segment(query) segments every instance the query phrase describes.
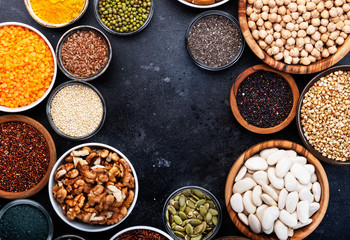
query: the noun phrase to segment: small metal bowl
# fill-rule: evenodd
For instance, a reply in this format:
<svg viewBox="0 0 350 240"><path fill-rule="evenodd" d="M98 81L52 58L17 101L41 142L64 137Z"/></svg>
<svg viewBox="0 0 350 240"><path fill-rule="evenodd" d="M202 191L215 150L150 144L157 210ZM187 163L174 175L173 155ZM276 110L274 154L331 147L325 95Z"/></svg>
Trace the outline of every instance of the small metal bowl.
<svg viewBox="0 0 350 240"><path fill-rule="evenodd" d="M189 2L186 0L178 0L179 2L183 4L194 8L198 8L205 9L217 7L224 4L228 2L230 0L222 0L209 5L202 5L194 4L190 2Z"/></svg>
<svg viewBox="0 0 350 240"><path fill-rule="evenodd" d="M48 225L48 235L46 239L49 240L51 240L53 236L53 232L54 228L52 220L49 213L47 211L42 205L35 201L27 199L19 199L21 200L17 200L10 202L3 207L0 211L0 220L2 219L7 210L8 210L12 207L20 205L28 205L33 207L37 209L42 212L42 213L45 217ZM21 219L24 220L26 219Z"/></svg>
<svg viewBox="0 0 350 240"><path fill-rule="evenodd" d="M197 186L187 186L179 188L172 193L170 195L166 201L163 208L162 219L167 232L168 232L171 237L175 240L183 240L183 238L181 238L175 235L173 231L168 225L166 217L167 206L168 207L170 203L170 200L174 198L176 195L181 193L185 190L189 189L191 190L196 189L200 190L205 194L209 196L214 203L219 213L218 216L218 222L214 229L213 229L211 234L208 237L200 239L203 240L210 240L214 238L214 237L218 232L220 228L222 221L222 210L219 202L215 196L210 192L204 188Z"/></svg>
<svg viewBox="0 0 350 240"><path fill-rule="evenodd" d="M50 124L56 133L65 138L72 140L84 140L89 138L95 135L102 127L105 121L106 115L106 104L104 99L101 93L92 85L86 82L70 81L68 81L63 83L54 89L49 98L47 103L46 110L47 117ZM84 136L79 137L71 136L66 134L57 127L52 118L51 111L51 104L54 98L59 91L66 87L72 85L82 85L90 88L97 93L102 103L103 109L103 115L100 123L98 127L93 131L89 134Z"/></svg>
<svg viewBox="0 0 350 240"><path fill-rule="evenodd" d="M172 240L174 239L167 234L161 230L153 227L145 226L134 226L125 229L117 233L112 237L111 236L110 240L114 240L118 237L127 232L135 230L149 230L158 233L166 238L170 240Z"/></svg>
<svg viewBox="0 0 350 240"><path fill-rule="evenodd" d="M213 71L218 71L226 69L230 67L236 63L239 60L243 53L245 46L245 42L240 27L239 28L239 23L236 18L226 12L217 10L211 10L202 13L196 16L189 26L186 32L185 37L185 42L187 50L194 63L200 67L206 70ZM237 28L237 31L238 29L241 40L241 45L239 50L232 60L228 63L222 66L216 67L214 67L208 66L198 61L193 55L190 49L189 44L189 37L191 30L197 23L200 20L207 17L211 17L212 16L220 16L224 17L228 19L233 23L234 23Z"/></svg>
<svg viewBox="0 0 350 240"><path fill-rule="evenodd" d="M58 42L57 46L56 47L56 53L58 65L60 69L68 78L79 81L90 81L95 79L99 77L106 71L110 64L112 59L112 47L110 42L105 34L100 30L99 29L92 26L86 25L82 25L73 28L64 33ZM64 43L68 37L77 32L78 31L92 31L102 37L102 38L105 42L107 46L108 52L108 59L105 65L99 72L94 75L85 77L79 77L74 75L67 70L64 66L62 62L61 55L62 48Z"/></svg>
<svg viewBox="0 0 350 240"><path fill-rule="evenodd" d="M120 36L128 36L133 35L142 31L150 22L152 18L154 11L154 0L151 0L151 7L150 12L148 17L145 21L143 25L141 26L136 30L128 32L118 32L113 30L109 28L102 22L99 12L99 1L101 0L94 0L93 7L95 16L98 22L103 28L103 29L112 34Z"/></svg>
<svg viewBox="0 0 350 240"><path fill-rule="evenodd" d="M52 28L59 28L67 26L72 24L82 17L83 15L86 11L88 7L89 1L90 0L85 0L84 6L83 7L78 15L73 19L65 23L58 24L54 24L46 22L38 17L34 12L31 5L30 0L24 0L25 5L27 9L27 10L31 16L36 22L45 27ZM61 14L59 13L58 13L56 14Z"/></svg>

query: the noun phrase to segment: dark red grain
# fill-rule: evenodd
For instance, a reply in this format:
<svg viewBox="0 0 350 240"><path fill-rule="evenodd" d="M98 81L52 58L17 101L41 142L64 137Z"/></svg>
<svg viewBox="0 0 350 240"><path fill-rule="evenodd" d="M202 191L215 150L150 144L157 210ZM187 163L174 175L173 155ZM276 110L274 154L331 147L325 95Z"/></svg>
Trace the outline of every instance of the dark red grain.
<svg viewBox="0 0 350 240"><path fill-rule="evenodd" d="M115 240L166 240L166 238L158 233L150 230L131 230L133 231L129 231L117 237Z"/></svg>

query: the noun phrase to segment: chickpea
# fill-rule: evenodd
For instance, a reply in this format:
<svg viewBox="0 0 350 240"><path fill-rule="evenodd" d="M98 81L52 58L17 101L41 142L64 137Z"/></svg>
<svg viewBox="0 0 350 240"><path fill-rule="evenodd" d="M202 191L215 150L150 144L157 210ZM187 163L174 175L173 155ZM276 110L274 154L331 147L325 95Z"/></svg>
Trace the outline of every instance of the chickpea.
<svg viewBox="0 0 350 240"><path fill-rule="evenodd" d="M273 0L269 0L268 3L269 7L272 8L276 6L277 5L275 1Z"/></svg>
<svg viewBox="0 0 350 240"><path fill-rule="evenodd" d="M292 18L293 20L297 20L299 17L300 16L298 12L293 12L292 14Z"/></svg>
<svg viewBox="0 0 350 240"><path fill-rule="evenodd" d="M305 30L299 30L297 34L298 37L301 38L307 37L306 36L307 34Z"/></svg>
<svg viewBox="0 0 350 240"><path fill-rule="evenodd" d="M343 32L340 33L340 38L341 36L344 40L345 39L347 38L347 34Z"/></svg>
<svg viewBox="0 0 350 240"><path fill-rule="evenodd" d="M253 30L252 33L252 35L255 40L259 40L260 36L259 38L259 30Z"/></svg>
<svg viewBox="0 0 350 240"><path fill-rule="evenodd" d="M299 24L299 29L304 30L308 28L308 23L307 22L303 22Z"/></svg>
<svg viewBox="0 0 350 240"><path fill-rule="evenodd" d="M271 13L270 15L269 13L268 20L272 23L273 23L277 21L277 14L275 13Z"/></svg>
<svg viewBox="0 0 350 240"><path fill-rule="evenodd" d="M341 7L337 7L336 9L337 13L338 16L342 16L344 11L343 10Z"/></svg>
<svg viewBox="0 0 350 240"><path fill-rule="evenodd" d="M311 43L311 38L308 36L304 38L305 44Z"/></svg>
<svg viewBox="0 0 350 240"><path fill-rule="evenodd" d="M326 43L327 48L328 47L330 47L334 46L334 41L330 39L328 39Z"/></svg>
<svg viewBox="0 0 350 240"><path fill-rule="evenodd" d="M263 4L262 0L256 0L253 4L253 6L257 9L261 9L263 6Z"/></svg>
<svg viewBox="0 0 350 240"><path fill-rule="evenodd" d="M327 42L329 37L329 33L325 33L321 35L321 39L320 40L325 43Z"/></svg>
<svg viewBox="0 0 350 240"><path fill-rule="evenodd" d="M324 2L320 1L322 2L318 3L316 7L317 11L321 13L324 9L324 7L325 9Z"/></svg>
<svg viewBox="0 0 350 240"><path fill-rule="evenodd" d="M275 39L278 39L282 41L280 38L281 38L281 33L279 32L274 32L273 35Z"/></svg>
<svg viewBox="0 0 350 240"><path fill-rule="evenodd" d="M302 16L299 16L299 17L296 22L298 27L298 31L299 29L299 24L300 24L305 21L303 20Z"/></svg>
<svg viewBox="0 0 350 240"><path fill-rule="evenodd" d="M290 51L290 56L294 57L298 57L299 55L299 50L296 48L292 48Z"/></svg>
<svg viewBox="0 0 350 240"><path fill-rule="evenodd" d="M309 35L313 35L311 34L315 33L316 29L314 26L310 25L309 25L306 31L306 33Z"/></svg>
<svg viewBox="0 0 350 240"><path fill-rule="evenodd" d="M295 42L295 39L294 38L291 38L287 39L287 45L292 46L294 46Z"/></svg>
<svg viewBox="0 0 350 240"><path fill-rule="evenodd" d="M304 12L302 16L305 21L308 21L311 17L311 13L309 12L305 12L305 14Z"/></svg>
<svg viewBox="0 0 350 240"><path fill-rule="evenodd" d="M259 32L259 36L261 39L265 39L266 35L267 37L267 32L264 30L260 30Z"/></svg>
<svg viewBox="0 0 350 240"><path fill-rule="evenodd" d="M332 32L336 30L336 25L332 22L330 22L327 26L328 32Z"/></svg>
<svg viewBox="0 0 350 240"><path fill-rule="evenodd" d="M263 4L264 5L268 5L269 1L270 0L262 0Z"/></svg>
<svg viewBox="0 0 350 240"><path fill-rule="evenodd" d="M292 56L286 56L288 57L284 57L284 62L287 64L291 64L292 62Z"/></svg>
<svg viewBox="0 0 350 240"><path fill-rule="evenodd" d="M296 45L299 47L303 47L305 43L303 38L297 38L296 41Z"/></svg>
<svg viewBox="0 0 350 240"><path fill-rule="evenodd" d="M257 13L253 12L250 16L250 18L251 20L256 22L259 18L259 15Z"/></svg>
<svg viewBox="0 0 350 240"><path fill-rule="evenodd" d="M304 57L300 59L300 64L306 65L310 65L311 63L310 59L308 57Z"/></svg>
<svg viewBox="0 0 350 240"><path fill-rule="evenodd" d="M333 1L329 0L325 2L325 6L327 9L331 9L333 6Z"/></svg>
<svg viewBox="0 0 350 240"><path fill-rule="evenodd" d="M262 12L267 12L268 13L270 9L269 7L265 5L265 6L262 7Z"/></svg>
<svg viewBox="0 0 350 240"><path fill-rule="evenodd" d="M300 5L301 5L305 6L306 2L305 0L297 0L297 4Z"/></svg>
<svg viewBox="0 0 350 240"><path fill-rule="evenodd" d="M285 49L283 52L284 59L285 58L288 56L289 56L289 50Z"/></svg>
<svg viewBox="0 0 350 240"><path fill-rule="evenodd" d="M297 9L298 7L298 12L301 14L306 12L306 6L302 5L298 5Z"/></svg>
<svg viewBox="0 0 350 240"><path fill-rule="evenodd" d="M295 46L285 45L285 49L290 50Z"/></svg>
<svg viewBox="0 0 350 240"><path fill-rule="evenodd" d="M289 0L285 0L284 3L285 6L287 6L293 1ZM292 0L294 1L296 0Z"/></svg>
<svg viewBox="0 0 350 240"><path fill-rule="evenodd" d="M316 5L322 1L320 0L312 0L312 3L313 1Z"/></svg>
<svg viewBox="0 0 350 240"><path fill-rule="evenodd" d="M321 19L321 25L326 27L329 23L328 19Z"/></svg>
<svg viewBox="0 0 350 240"><path fill-rule="evenodd" d="M322 34L327 32L327 28L324 26L320 26L318 29L319 32L322 33Z"/></svg>
<svg viewBox="0 0 350 240"><path fill-rule="evenodd" d="M286 15L282 17L283 21L286 23L288 23L292 21L292 19L291 15Z"/></svg>
<svg viewBox="0 0 350 240"><path fill-rule="evenodd" d="M323 10L321 13L321 17L325 19L328 19L329 17L329 12L327 10Z"/></svg>
<svg viewBox="0 0 350 240"><path fill-rule="evenodd" d="M347 3L343 5L342 8L344 12L349 12L350 10L350 5Z"/></svg>
<svg viewBox="0 0 350 240"><path fill-rule="evenodd" d="M258 14L261 13L261 9L256 9L258 8L253 7L253 11Z"/></svg>
<svg viewBox="0 0 350 240"><path fill-rule="evenodd" d="M250 3L251 5L254 4L255 0L249 0L247 1L249 5Z"/></svg>
<svg viewBox="0 0 350 240"><path fill-rule="evenodd" d="M320 40L321 36L320 32L316 31L315 33L311 35L311 38L316 41Z"/></svg>
<svg viewBox="0 0 350 240"><path fill-rule="evenodd" d="M329 36L329 39L334 40L336 40L338 37L340 33L340 31L333 31L335 32L331 32Z"/></svg>
<svg viewBox="0 0 350 240"><path fill-rule="evenodd" d="M337 45L343 45L345 40L343 39L345 38L339 37L335 40L335 41Z"/></svg>
<svg viewBox="0 0 350 240"><path fill-rule="evenodd" d="M275 42L275 46L280 47L282 47L284 44L282 40L281 39L277 39Z"/></svg>
<svg viewBox="0 0 350 240"><path fill-rule="evenodd" d="M305 49L308 53L312 53L311 52L313 49L313 45L310 43L309 43L305 45Z"/></svg>
<svg viewBox="0 0 350 240"><path fill-rule="evenodd" d="M256 21L256 25L259 26L263 26L264 22L263 19L260 18Z"/></svg>
<svg viewBox="0 0 350 240"><path fill-rule="evenodd" d="M292 34L291 33L290 31L284 29L280 32L282 33L282 38L286 39L290 38Z"/></svg>
<svg viewBox="0 0 350 240"><path fill-rule="evenodd" d="M285 15L286 14L286 10L285 6L281 6L280 8L279 6L277 13L281 15Z"/></svg>
<svg viewBox="0 0 350 240"><path fill-rule="evenodd" d="M282 19L281 15L278 15L277 17L277 21L279 24L282 20Z"/></svg>
<svg viewBox="0 0 350 240"><path fill-rule="evenodd" d="M319 18L315 18L311 19L311 24L316 27L316 26L320 26L321 22Z"/></svg>
<svg viewBox="0 0 350 240"><path fill-rule="evenodd" d="M264 24L265 28L270 30L271 28L272 30L272 23L268 21L267 20Z"/></svg>
<svg viewBox="0 0 350 240"><path fill-rule="evenodd" d="M251 29L255 29L256 27L256 25L254 21L248 21L248 27Z"/></svg>
<svg viewBox="0 0 350 240"><path fill-rule="evenodd" d="M309 53L304 49L300 52L300 56L303 57L307 57Z"/></svg>
<svg viewBox="0 0 350 240"><path fill-rule="evenodd" d="M338 15L337 11L335 7L332 7L329 11L329 15L330 17L334 17L338 16Z"/></svg>
<svg viewBox="0 0 350 240"><path fill-rule="evenodd" d="M274 39L272 35L270 34L266 36L265 41L268 45L272 45L270 44L272 43Z"/></svg>
<svg viewBox="0 0 350 240"><path fill-rule="evenodd" d="M324 49L322 52L322 57L325 58L329 57L330 54L329 53L328 49Z"/></svg>
<svg viewBox="0 0 350 240"><path fill-rule="evenodd" d="M289 3L287 7L290 12L296 12L297 10L297 4L293 2Z"/></svg>
<svg viewBox="0 0 350 240"><path fill-rule="evenodd" d="M336 7L340 7L339 6L343 5L344 1L342 0L335 0L334 4L335 4Z"/></svg>
<svg viewBox="0 0 350 240"><path fill-rule="evenodd" d="M270 56L273 56L274 55L273 52L272 48L268 48L270 49L267 49L266 53Z"/></svg>
<svg viewBox="0 0 350 240"><path fill-rule="evenodd" d="M316 62L316 57L315 57L311 55L308 56L309 60L313 63L314 62Z"/></svg>
<svg viewBox="0 0 350 240"><path fill-rule="evenodd" d="M336 53L337 51L337 47L336 46L332 46L328 48L328 51L331 55Z"/></svg>
<svg viewBox="0 0 350 240"><path fill-rule="evenodd" d="M279 61L283 59L283 54L280 52L274 56L275 60Z"/></svg>
<svg viewBox="0 0 350 240"><path fill-rule="evenodd" d="M267 45L265 41L261 40L259 40L258 42L258 46L259 45L261 49L265 50L267 47Z"/></svg>
<svg viewBox="0 0 350 240"><path fill-rule="evenodd" d="M311 13L311 18L319 18L320 14L317 10L313 10Z"/></svg>
<svg viewBox="0 0 350 240"><path fill-rule="evenodd" d="M269 14L266 12L262 12L260 15L261 18L266 21L268 18Z"/></svg>
<svg viewBox="0 0 350 240"><path fill-rule="evenodd" d="M314 11L312 10L316 9L316 4L313 2L307 2L306 5L306 9L309 11Z"/></svg>
<svg viewBox="0 0 350 240"><path fill-rule="evenodd" d="M282 29L286 27L286 22L282 21L281 23L280 21L280 25L282 26Z"/></svg>
<svg viewBox="0 0 350 240"><path fill-rule="evenodd" d="M276 4L279 6L283 6L284 4L284 0L276 0Z"/></svg>
<svg viewBox="0 0 350 240"><path fill-rule="evenodd" d="M287 30L292 31L294 30L295 26L292 22L288 22L290 23L287 23L286 28Z"/></svg>
<svg viewBox="0 0 350 240"><path fill-rule="evenodd" d="M321 55L320 51L315 48L314 48L311 53L311 55L315 57L319 57Z"/></svg>
<svg viewBox="0 0 350 240"><path fill-rule="evenodd" d="M247 16L250 16L253 12L253 8L249 7L248 6L246 12Z"/></svg>
<svg viewBox="0 0 350 240"><path fill-rule="evenodd" d="M298 64L300 60L300 58L299 57L295 57L293 58L292 59L292 64Z"/></svg>

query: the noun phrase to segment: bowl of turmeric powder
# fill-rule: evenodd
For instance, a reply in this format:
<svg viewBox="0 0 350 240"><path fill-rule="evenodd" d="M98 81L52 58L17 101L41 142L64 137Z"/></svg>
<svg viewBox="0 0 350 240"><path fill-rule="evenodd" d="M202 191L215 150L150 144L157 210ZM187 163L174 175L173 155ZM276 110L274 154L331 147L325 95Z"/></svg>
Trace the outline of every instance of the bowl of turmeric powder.
<svg viewBox="0 0 350 240"><path fill-rule="evenodd" d="M79 19L86 11L90 0L66 0L62 1L42 0L24 0L26 8L33 19L38 23L43 26L50 28L58 28L67 26L73 23Z"/></svg>
<svg viewBox="0 0 350 240"><path fill-rule="evenodd" d="M50 43L44 35L36 29L26 24L17 22L5 22L0 24L0 55L0 111L7 112L21 112L33 108L45 99L53 87L56 78L57 68L57 61L55 53Z"/></svg>

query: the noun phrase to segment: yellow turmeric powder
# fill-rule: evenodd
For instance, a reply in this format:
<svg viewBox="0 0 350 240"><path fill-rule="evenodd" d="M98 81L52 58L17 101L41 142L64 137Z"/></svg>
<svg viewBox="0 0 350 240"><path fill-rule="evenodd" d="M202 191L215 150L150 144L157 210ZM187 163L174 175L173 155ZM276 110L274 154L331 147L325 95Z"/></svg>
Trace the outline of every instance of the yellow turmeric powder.
<svg viewBox="0 0 350 240"><path fill-rule="evenodd" d="M55 24L60 24L68 22L74 19L80 13L84 6L85 0L31 0L30 2L34 12L39 18L48 23Z"/></svg>

